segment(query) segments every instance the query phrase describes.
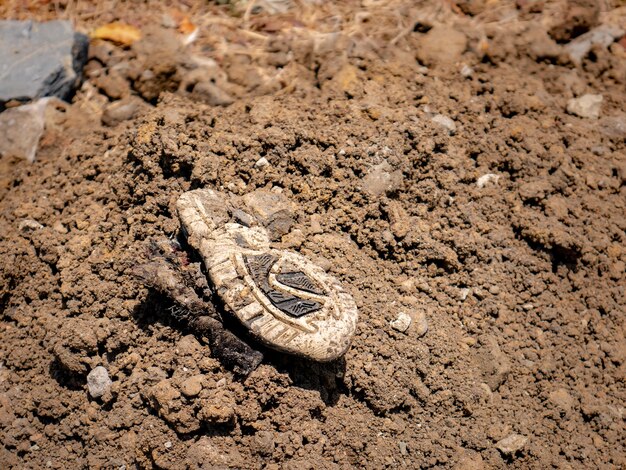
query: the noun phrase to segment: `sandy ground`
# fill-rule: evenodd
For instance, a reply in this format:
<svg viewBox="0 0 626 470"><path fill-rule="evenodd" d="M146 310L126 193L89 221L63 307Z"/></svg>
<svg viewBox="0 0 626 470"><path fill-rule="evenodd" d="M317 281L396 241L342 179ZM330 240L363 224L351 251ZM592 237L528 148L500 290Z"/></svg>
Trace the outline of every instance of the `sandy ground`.
<svg viewBox="0 0 626 470"><path fill-rule="evenodd" d="M625 445L626 81L626 40L595 46L577 63L566 53L569 42L599 24L626 28L626 5L520 1L516 4L470 0L456 3L369 2L225 4L77 2L4 3L0 17L71 18L83 32L117 19L139 27L144 38L130 48L93 40L84 83L71 105L48 107L46 128L35 163L4 157L0 161L0 463L2 468L262 468L271 469L398 468L625 468ZM173 205L183 191L207 186L242 196L260 188L283 194L295 204L292 227L276 244L310 257L343 282L358 304L360 316L352 347L342 360L318 365L265 350L264 363L247 377L239 377L217 359L204 339L171 318L169 300L145 287L133 274L150 240L174 236L179 228ZM106 368L113 384L100 399L89 396L86 375L98 365ZM579 116L567 103L586 94L603 95L599 118ZM181 17L200 27L198 38L190 46L181 46ZM390 324L402 312L412 317L411 327L400 333Z"/></svg>

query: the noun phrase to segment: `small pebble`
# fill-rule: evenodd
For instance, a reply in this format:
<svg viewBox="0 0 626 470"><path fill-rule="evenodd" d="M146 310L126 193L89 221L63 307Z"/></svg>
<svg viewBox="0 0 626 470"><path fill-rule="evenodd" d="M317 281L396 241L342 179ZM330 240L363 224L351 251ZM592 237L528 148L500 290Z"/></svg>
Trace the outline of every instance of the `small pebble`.
<svg viewBox="0 0 626 470"><path fill-rule="evenodd" d="M267 167L270 164L266 157L261 157L254 165L255 168L260 169Z"/></svg>
<svg viewBox="0 0 626 470"><path fill-rule="evenodd" d="M167 449L170 449L173 445L171 441L168 441L164 443L164 447Z"/></svg>
<svg viewBox="0 0 626 470"><path fill-rule="evenodd" d="M391 321L390 324L392 328L400 332L404 332L408 329L411 324L412 320L410 316L404 312L400 312L395 320Z"/></svg>
<svg viewBox="0 0 626 470"><path fill-rule="evenodd" d="M476 182L478 188L482 188L488 183L492 181L495 183L497 183L500 177L500 175L493 174L491 173L490 173L480 176Z"/></svg>
<svg viewBox="0 0 626 470"><path fill-rule="evenodd" d="M466 300L469 295L470 291L470 289L468 288L464 288L460 290L460 298L462 301Z"/></svg>
<svg viewBox="0 0 626 470"><path fill-rule="evenodd" d="M431 118L431 121L436 123L448 130L449 135L454 135L456 132L456 125L454 121L449 117L445 116L441 114L438 114Z"/></svg>
<svg viewBox="0 0 626 470"><path fill-rule="evenodd" d="M103 396L110 388L112 384L111 380L106 369L102 366L97 366L88 374L87 379L87 384L89 393L92 398L99 398Z"/></svg>
<svg viewBox="0 0 626 470"><path fill-rule="evenodd" d="M593 94L587 94L580 97L569 100L567 104L567 112L583 118L588 118L595 119L599 118L601 106L603 99L603 95Z"/></svg>
<svg viewBox="0 0 626 470"><path fill-rule="evenodd" d="M21 232L25 232L38 230L44 228L44 226L38 222L32 219L24 219L19 223L18 228Z"/></svg>
<svg viewBox="0 0 626 470"><path fill-rule="evenodd" d="M407 455L407 443L402 441L398 442L398 445L400 452L401 455Z"/></svg>
<svg viewBox="0 0 626 470"><path fill-rule="evenodd" d="M465 78L471 77L474 71L471 67L465 64L464 64L460 71L461 75Z"/></svg>

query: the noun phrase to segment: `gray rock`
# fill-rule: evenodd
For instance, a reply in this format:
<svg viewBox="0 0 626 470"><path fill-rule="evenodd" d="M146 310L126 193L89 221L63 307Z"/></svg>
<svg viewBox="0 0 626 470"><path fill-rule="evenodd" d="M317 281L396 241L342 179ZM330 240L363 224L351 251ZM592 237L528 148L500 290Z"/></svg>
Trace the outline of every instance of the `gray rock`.
<svg viewBox="0 0 626 470"><path fill-rule="evenodd" d="M87 376L87 384L89 393L92 398L99 398L103 396L110 388L112 384L111 380L106 369L102 366L96 366Z"/></svg>
<svg viewBox="0 0 626 470"><path fill-rule="evenodd" d="M600 110L603 99L603 95L593 94L586 94L578 98L574 98L568 101L567 106L567 112L583 118L597 119L600 115Z"/></svg>
<svg viewBox="0 0 626 470"><path fill-rule="evenodd" d="M11 100L28 101L42 97L53 96L66 100L70 99L81 80L82 70L87 60L88 38L83 34L75 33L70 22L59 20L41 23L30 21L0 21L0 110L4 108L5 103Z"/></svg>
<svg viewBox="0 0 626 470"><path fill-rule="evenodd" d="M599 45L603 47L607 47L616 40L624 35L624 31L620 27L605 24L597 27L573 40L566 45L565 49L574 63L580 64L582 60L588 53L594 45Z"/></svg>

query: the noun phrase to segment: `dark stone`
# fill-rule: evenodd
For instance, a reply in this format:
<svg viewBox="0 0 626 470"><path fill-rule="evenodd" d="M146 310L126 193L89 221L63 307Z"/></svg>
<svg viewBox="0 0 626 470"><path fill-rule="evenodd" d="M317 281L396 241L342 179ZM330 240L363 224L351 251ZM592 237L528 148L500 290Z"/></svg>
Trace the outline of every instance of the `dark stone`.
<svg viewBox="0 0 626 470"><path fill-rule="evenodd" d="M82 78L82 70L87 60L88 38L83 34L75 33L70 22L57 20L43 23L28 21L0 21L0 110L4 109L7 102L15 100L24 102L47 96L54 96L67 101L72 97Z"/></svg>

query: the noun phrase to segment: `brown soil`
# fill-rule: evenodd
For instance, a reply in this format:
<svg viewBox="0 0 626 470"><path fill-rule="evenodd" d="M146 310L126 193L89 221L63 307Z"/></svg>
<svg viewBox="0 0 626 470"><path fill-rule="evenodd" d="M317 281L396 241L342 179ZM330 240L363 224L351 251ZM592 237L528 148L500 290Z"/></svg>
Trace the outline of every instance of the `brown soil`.
<svg viewBox="0 0 626 470"><path fill-rule="evenodd" d="M0 158L0 468L460 468L625 468L626 170L626 51L623 45L595 46L579 65L570 62L561 45L595 24L626 25L626 9L574 2L586 15L566 16L563 3L465 1L457 4L368 2L331 5L304 4L282 13L236 11L235 7L201 4L189 10L191 21L203 27L199 39L184 50L161 24L163 7L124 3L115 13L102 13L100 2L39 2L34 9L5 10L4 17L71 16L83 30L119 18L142 27L150 39L129 49L94 42L87 80L71 105L50 110L36 163ZM238 377L215 358L204 341L170 318L167 300L144 287L132 274L149 239L174 236L180 226L172 208L181 191L206 186L243 195L259 187L281 192L299 208L290 232L282 237L281 246L302 252L340 278L358 301L360 319L353 345L343 360L324 366L266 351L264 363L247 378ZM567 100L587 92L604 95L600 120L566 114ZM114 382L105 396L94 400L87 392L86 374L101 364ZM120 98L134 103L134 113L101 122L102 112ZM193 76L192 53L214 59L212 76ZM411 314L414 323L404 334L389 326L401 311ZM454 120L453 132L432 119L438 113ZM264 156L270 165L255 164Z"/></svg>

